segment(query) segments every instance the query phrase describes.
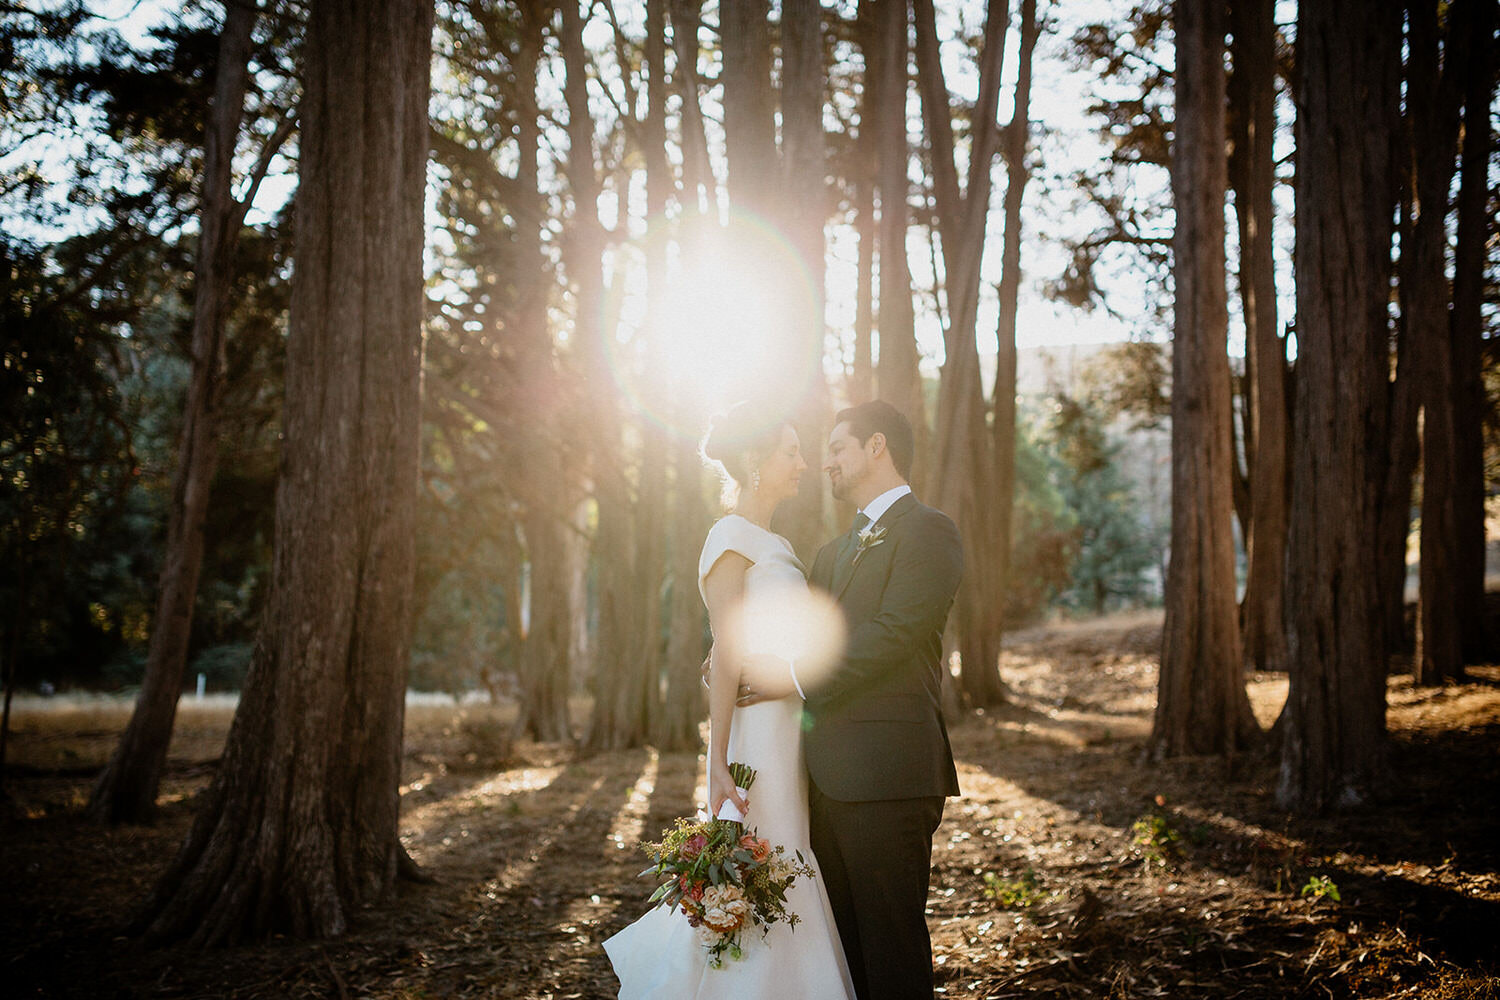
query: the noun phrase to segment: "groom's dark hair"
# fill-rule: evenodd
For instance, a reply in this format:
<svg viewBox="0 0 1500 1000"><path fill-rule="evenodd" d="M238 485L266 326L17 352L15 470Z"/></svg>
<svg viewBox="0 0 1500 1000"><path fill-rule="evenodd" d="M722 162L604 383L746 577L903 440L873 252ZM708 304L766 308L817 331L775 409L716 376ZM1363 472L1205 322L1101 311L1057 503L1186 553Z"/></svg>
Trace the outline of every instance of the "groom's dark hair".
<svg viewBox="0 0 1500 1000"><path fill-rule="evenodd" d="M848 421L853 436L864 446L875 432L882 433L896 470L901 477L909 480L915 449L913 428L907 417L891 404L883 400L876 399L839 411L835 418L835 425Z"/></svg>

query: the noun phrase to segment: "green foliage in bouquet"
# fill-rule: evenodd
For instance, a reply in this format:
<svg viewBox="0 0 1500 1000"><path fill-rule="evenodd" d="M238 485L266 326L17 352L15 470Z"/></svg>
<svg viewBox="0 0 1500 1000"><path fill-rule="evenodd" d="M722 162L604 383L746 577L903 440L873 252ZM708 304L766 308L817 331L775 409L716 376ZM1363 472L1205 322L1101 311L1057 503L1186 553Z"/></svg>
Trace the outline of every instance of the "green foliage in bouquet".
<svg viewBox="0 0 1500 1000"><path fill-rule="evenodd" d="M665 906L682 912L708 951L710 966L721 968L725 954L734 959L742 957L742 933L748 928L759 927L764 935L771 924L782 921L794 927L800 918L786 906L786 893L798 877L811 877L814 873L799 851L792 860L781 845L774 846L738 822L714 818L698 820L679 818L673 827L664 831L660 841L642 846L654 863L639 874L660 881L649 901L652 906ZM737 786L748 791L756 777L753 768L734 762L729 767Z"/></svg>

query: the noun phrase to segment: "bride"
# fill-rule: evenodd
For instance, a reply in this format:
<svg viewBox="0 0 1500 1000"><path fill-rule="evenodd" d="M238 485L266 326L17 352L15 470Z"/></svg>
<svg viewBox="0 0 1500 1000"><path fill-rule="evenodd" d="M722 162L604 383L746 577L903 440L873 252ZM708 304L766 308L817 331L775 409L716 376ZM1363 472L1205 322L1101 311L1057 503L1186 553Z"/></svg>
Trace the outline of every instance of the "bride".
<svg viewBox="0 0 1500 1000"><path fill-rule="evenodd" d="M743 402L715 421L702 450L722 470L730 513L710 529L699 560L699 584L715 637L710 686L709 809L715 816L727 800L744 813L746 826L791 855L798 851L817 870L809 842L808 781L803 759L800 700L796 696L736 708L744 648L736 622L746 605L807 597L805 573L790 544L768 527L778 503L795 495L805 463L794 427ZM762 1000L784 997L853 998L854 991L821 875L796 881L787 895L788 909L800 917L796 927L776 922L763 939L758 928L743 935L744 957L711 969L707 951L682 913L657 906L603 944L621 984L620 1000L644 998ZM738 792L728 770L731 761L746 763L758 772L748 796Z"/></svg>

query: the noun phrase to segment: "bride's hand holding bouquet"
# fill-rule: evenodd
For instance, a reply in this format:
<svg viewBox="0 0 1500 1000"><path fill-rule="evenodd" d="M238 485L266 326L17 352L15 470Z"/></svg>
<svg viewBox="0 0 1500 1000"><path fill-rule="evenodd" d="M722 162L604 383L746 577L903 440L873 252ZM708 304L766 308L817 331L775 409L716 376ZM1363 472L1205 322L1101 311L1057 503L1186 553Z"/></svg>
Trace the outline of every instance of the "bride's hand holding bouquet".
<svg viewBox="0 0 1500 1000"><path fill-rule="evenodd" d="M738 784L727 760L720 758L714 761L710 768L708 778L708 794L709 816L720 817L724 804L729 802L741 821L749 811L748 793L741 790L747 787Z"/></svg>

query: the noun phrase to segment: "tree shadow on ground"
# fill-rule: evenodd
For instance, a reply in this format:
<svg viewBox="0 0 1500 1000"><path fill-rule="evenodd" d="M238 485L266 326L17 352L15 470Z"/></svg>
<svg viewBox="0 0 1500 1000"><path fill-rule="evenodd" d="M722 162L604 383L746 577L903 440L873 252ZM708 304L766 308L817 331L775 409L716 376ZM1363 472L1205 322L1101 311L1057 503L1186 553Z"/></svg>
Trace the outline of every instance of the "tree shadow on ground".
<svg viewBox="0 0 1500 1000"><path fill-rule="evenodd" d="M174 803L155 827L102 830L74 814L54 814L35 821L4 821L0 894L5 895L3 961L7 995L58 997L343 997L351 995L527 997L557 986L600 997L614 992L596 985L608 972L597 943L636 914L650 887L631 898L632 877L642 866L634 849L642 834L652 837L691 806L698 770L697 756L641 750L595 759L553 755L553 762L501 772L443 776L403 802L403 842L437 882L431 885L400 884L392 901L354 916L349 934L333 942L272 942L203 953L173 946L145 951L118 933L126 918L118 901L140 899L169 860L191 822L191 803ZM91 861L63 879L49 852Z"/></svg>
<svg viewBox="0 0 1500 1000"><path fill-rule="evenodd" d="M1490 929L1500 923L1496 868L1500 805L1492 791L1500 774L1500 725L1404 730L1393 734L1393 760L1399 795L1357 812L1310 819L1290 817L1273 804L1274 768L1265 760L1184 759L1155 764L1144 757L1145 718L1136 719L1134 739L1115 716L1073 710L1065 701L1018 698L1015 703L953 726L955 747L973 786L984 789L974 806L1027 845L1024 866L1014 861L1015 850L983 852L956 865L950 876L971 883L957 895L974 896L976 876L992 858L997 872L1010 878L1027 869L1052 888L1098 903L1102 913L1118 915L1147 938L1183 924L1183 913L1212 909L1217 885L1234 898L1220 907L1260 950L1301 955L1306 963L1319 954L1370 952L1358 930L1405 941L1408 951L1434 962L1493 970L1500 958ZM1080 975L1098 990L1114 980L1067 953L1073 991ZM1177 896L1177 906L1140 907L1140 896L1154 890ZM1359 996L1360 968L1342 968L1338 989ZM1047 975L1015 972L1014 985L1036 990ZM1341 936L1306 947L1308 928ZM1134 985L1117 995L1138 995L1141 961L1130 961ZM1045 842L1052 825L1071 839L1063 846ZM1129 954L1133 938L1122 932L1112 947ZM1180 934L1214 941L1187 925ZM1315 892L1305 900L1298 894L1312 879ZM1343 899L1336 905L1326 894L1330 885ZM1229 969L1236 959L1228 952L1218 959ZM982 983L986 995L1005 981Z"/></svg>

